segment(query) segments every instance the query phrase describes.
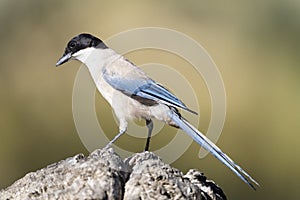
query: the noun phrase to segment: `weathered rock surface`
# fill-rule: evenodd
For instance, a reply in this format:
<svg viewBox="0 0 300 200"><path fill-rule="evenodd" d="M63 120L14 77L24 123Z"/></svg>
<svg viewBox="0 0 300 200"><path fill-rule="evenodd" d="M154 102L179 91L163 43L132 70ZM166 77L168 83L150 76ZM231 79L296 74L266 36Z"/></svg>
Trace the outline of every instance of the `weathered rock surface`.
<svg viewBox="0 0 300 200"><path fill-rule="evenodd" d="M180 171L163 162L159 157L150 152L137 153L123 161L111 148L106 149L100 149L95 151L86 157L80 154L50 165L38 171L29 173L4 190L0 191L0 199L3 200L21 199L19 200L34 199L124 199L128 200L153 199L214 199L221 200L226 198L223 192L214 182L207 180L205 176L200 172L192 169L185 175Z"/></svg>

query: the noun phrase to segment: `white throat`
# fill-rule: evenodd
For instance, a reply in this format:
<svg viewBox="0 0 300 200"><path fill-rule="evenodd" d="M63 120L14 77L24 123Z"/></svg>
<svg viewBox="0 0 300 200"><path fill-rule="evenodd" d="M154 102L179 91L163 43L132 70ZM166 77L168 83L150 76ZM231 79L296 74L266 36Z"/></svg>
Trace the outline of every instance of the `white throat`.
<svg viewBox="0 0 300 200"><path fill-rule="evenodd" d="M97 83L101 75L103 67L108 66L122 56L116 53L116 52L109 48L105 49L100 49L92 47L88 47L90 48L83 49L73 54L73 57L78 60L85 64L87 66L94 81Z"/></svg>

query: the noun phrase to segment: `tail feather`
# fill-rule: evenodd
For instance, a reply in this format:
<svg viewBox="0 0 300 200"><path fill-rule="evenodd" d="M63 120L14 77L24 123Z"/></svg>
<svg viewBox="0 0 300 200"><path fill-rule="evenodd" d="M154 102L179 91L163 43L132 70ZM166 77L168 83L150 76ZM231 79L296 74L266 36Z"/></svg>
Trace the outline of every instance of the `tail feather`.
<svg viewBox="0 0 300 200"><path fill-rule="evenodd" d="M251 182L255 183L258 187L260 185L247 173L238 165L230 158L224 153L212 142L203 134L198 130L195 128L188 122L180 116L174 112L170 113L170 117L176 124L199 144L213 155L229 168L240 178L248 185L253 189L256 190L254 186Z"/></svg>

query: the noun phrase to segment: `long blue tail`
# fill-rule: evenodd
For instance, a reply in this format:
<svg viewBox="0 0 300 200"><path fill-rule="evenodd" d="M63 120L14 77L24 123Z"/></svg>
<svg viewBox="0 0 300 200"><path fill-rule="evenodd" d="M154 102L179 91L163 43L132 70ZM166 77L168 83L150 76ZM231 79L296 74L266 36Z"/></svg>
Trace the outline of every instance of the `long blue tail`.
<svg viewBox="0 0 300 200"><path fill-rule="evenodd" d="M174 112L170 113L170 117L176 124L199 144L213 155L229 168L248 185L255 190L257 190L256 189L251 182L252 182L259 186L259 184L247 173L238 165L230 158L224 153L212 142L203 134L198 130L195 128L188 122L180 116ZM252 180L250 182L248 179Z"/></svg>

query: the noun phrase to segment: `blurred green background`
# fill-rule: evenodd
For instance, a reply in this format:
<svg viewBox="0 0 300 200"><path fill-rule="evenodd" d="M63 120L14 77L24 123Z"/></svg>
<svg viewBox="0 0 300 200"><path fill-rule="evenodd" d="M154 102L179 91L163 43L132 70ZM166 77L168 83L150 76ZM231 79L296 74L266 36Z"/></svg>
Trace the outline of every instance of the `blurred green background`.
<svg viewBox="0 0 300 200"><path fill-rule="evenodd" d="M72 62L60 68L55 68L56 61L62 54L68 40L79 33L88 32L105 39L115 34L129 29L147 26L155 26L173 29L185 33L201 44L209 53L218 66L225 85L227 98L227 115L224 129L218 143L220 147L239 163L262 185L255 193L249 188L222 164L210 155L202 159L196 159L200 147L194 142L185 154L171 165L185 172L191 168L198 168L222 187L229 199L298 199L300 195L296 190L300 184L300 150L299 146L300 120L300 94L299 90L300 80L300 1L269 0L261 1L178 1L78 1L0 0L0 7L0 96L0 188L4 188L27 173L80 152L87 153L76 132L72 116L72 91L75 76L80 65L78 62ZM152 62L164 63L178 68L186 64L175 56L151 50L130 53L127 57L137 64ZM193 79L193 85L197 85L199 92L201 115L201 124L199 128L205 132L208 126L210 117L210 106L209 95L202 79L197 82ZM125 137L117 143L124 148L138 152L142 150L145 140ZM154 136L151 148L156 150L172 138L172 134L165 133ZM99 94L96 98L98 116L112 111ZM112 134L117 131L116 125L111 122L110 129Z"/></svg>

